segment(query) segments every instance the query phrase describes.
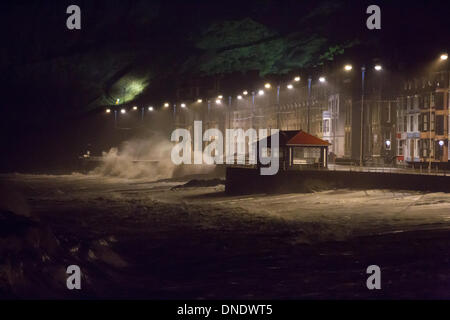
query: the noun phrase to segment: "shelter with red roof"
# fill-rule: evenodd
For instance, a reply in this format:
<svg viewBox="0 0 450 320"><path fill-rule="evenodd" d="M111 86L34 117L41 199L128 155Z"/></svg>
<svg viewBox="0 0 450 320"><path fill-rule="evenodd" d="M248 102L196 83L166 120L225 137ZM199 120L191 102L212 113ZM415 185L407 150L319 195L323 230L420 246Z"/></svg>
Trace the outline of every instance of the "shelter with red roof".
<svg viewBox="0 0 450 320"><path fill-rule="evenodd" d="M327 168L328 164L328 148L331 144L329 142L312 135L302 130L291 130L283 131L279 130L279 150L280 168L286 170L308 168ZM271 149L270 142L270 136L267 142L267 147Z"/></svg>

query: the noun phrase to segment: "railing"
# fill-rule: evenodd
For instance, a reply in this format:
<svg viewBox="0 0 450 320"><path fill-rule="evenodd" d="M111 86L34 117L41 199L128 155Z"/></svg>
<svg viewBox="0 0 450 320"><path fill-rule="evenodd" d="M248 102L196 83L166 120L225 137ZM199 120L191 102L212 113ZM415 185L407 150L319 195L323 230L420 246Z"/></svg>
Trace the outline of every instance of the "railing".
<svg viewBox="0 0 450 320"><path fill-rule="evenodd" d="M364 166L360 166L354 163L350 163L329 164L328 169L333 171L368 172L390 173L395 174L395 173L406 174L414 174L431 175L450 176L450 170L439 169L438 166L430 169L422 167L418 168L411 168L403 166L384 166L378 165Z"/></svg>

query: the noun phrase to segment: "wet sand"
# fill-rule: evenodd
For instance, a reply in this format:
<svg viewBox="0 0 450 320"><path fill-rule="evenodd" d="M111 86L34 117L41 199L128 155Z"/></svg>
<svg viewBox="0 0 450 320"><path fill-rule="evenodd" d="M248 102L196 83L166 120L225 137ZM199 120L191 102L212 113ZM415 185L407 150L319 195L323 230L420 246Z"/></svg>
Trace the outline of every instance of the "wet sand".
<svg viewBox="0 0 450 320"><path fill-rule="evenodd" d="M87 298L210 299L433 299L450 299L450 195L442 193L425 193L383 190L334 190L305 194L225 196L223 185L205 187L175 188L186 181L164 181L130 180L78 175L66 176L45 176L15 175L2 177L24 196L33 215L54 234L63 253L54 263L63 266L69 263L80 265L83 273L83 290L76 293L52 286L56 276L42 268L40 285L46 288L15 292L19 297ZM379 265L382 272L382 290L366 289L366 268L373 264Z"/></svg>

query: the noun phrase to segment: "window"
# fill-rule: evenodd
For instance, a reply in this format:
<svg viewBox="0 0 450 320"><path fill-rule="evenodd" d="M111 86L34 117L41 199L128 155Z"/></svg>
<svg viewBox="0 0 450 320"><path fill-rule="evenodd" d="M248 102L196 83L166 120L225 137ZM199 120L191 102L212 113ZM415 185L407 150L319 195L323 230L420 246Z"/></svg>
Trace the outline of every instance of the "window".
<svg viewBox="0 0 450 320"><path fill-rule="evenodd" d="M444 99L443 92L440 92L435 94L435 103L436 109L441 110L443 110L444 104Z"/></svg>
<svg viewBox="0 0 450 320"><path fill-rule="evenodd" d="M389 101L388 107L387 122L390 123L391 121L391 105Z"/></svg>
<svg viewBox="0 0 450 320"><path fill-rule="evenodd" d="M412 158L414 158L414 139L410 139L409 142L410 140L409 156Z"/></svg>
<svg viewBox="0 0 450 320"><path fill-rule="evenodd" d="M329 131L329 119L325 119L327 120L324 120L323 125L323 131L324 133L328 133Z"/></svg>
<svg viewBox="0 0 450 320"><path fill-rule="evenodd" d="M429 155L430 150L429 149L429 139L424 139L423 142L423 153L422 151L423 157L428 157Z"/></svg>
<svg viewBox="0 0 450 320"><path fill-rule="evenodd" d="M402 140L399 140L398 146L398 150L397 155L401 156L404 155L404 142L406 141Z"/></svg>
<svg viewBox="0 0 450 320"><path fill-rule="evenodd" d="M403 120L402 122L403 118L401 117L397 117L398 119L397 132L403 132Z"/></svg>
<svg viewBox="0 0 450 320"><path fill-rule="evenodd" d="M414 131L414 116L410 116L409 131L412 131L410 132Z"/></svg>
<svg viewBox="0 0 450 320"><path fill-rule="evenodd" d="M444 116L442 115L437 115L436 118L436 134L439 135L443 135L444 133Z"/></svg>
<svg viewBox="0 0 450 320"><path fill-rule="evenodd" d="M427 132L429 130L428 123L428 114L423 114L423 131Z"/></svg>
<svg viewBox="0 0 450 320"><path fill-rule="evenodd" d="M416 109L419 107L419 98L418 96L414 96L413 101L413 108Z"/></svg>
<svg viewBox="0 0 450 320"><path fill-rule="evenodd" d="M424 108L429 108L429 96L427 95L425 95L423 100Z"/></svg>
<svg viewBox="0 0 450 320"><path fill-rule="evenodd" d="M434 111L431 115L431 129L430 129L431 131L435 130L435 114Z"/></svg>

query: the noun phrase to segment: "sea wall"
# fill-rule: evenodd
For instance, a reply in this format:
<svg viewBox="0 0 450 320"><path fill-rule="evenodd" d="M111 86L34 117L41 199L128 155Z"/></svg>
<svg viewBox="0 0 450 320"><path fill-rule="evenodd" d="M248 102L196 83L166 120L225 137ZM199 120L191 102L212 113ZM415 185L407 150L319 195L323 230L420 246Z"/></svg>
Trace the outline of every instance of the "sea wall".
<svg viewBox="0 0 450 320"><path fill-rule="evenodd" d="M450 192L450 176L429 175L421 174L396 173L340 171L320 170L279 171L276 175L270 176L261 176L259 170L248 168L242 168L228 167L226 170L226 184L225 189L228 194L271 193L304 192L310 192L338 188L371 189L387 189L410 190L442 192Z"/></svg>

